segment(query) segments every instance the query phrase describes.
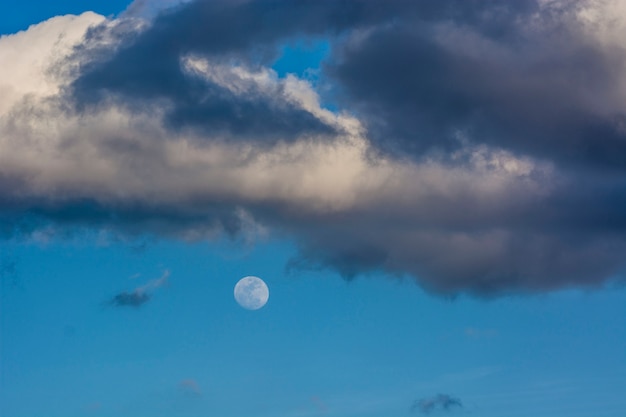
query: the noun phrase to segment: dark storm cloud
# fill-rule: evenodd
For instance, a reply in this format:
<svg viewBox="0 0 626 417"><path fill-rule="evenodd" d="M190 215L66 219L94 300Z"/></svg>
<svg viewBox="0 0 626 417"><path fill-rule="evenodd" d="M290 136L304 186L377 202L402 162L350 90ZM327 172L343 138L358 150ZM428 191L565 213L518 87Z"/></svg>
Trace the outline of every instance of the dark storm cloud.
<svg viewBox="0 0 626 417"><path fill-rule="evenodd" d="M410 410L413 412L418 412L424 414L429 414L436 411L452 411L456 408L464 408L461 402L459 399L446 394L437 394L436 396L420 399L415 401Z"/></svg>
<svg viewBox="0 0 626 417"><path fill-rule="evenodd" d="M362 39L341 47L327 67L343 92L344 103L362 117L379 147L386 151L404 153L417 158L431 151L451 151L468 143L483 143L564 163L599 169L626 169L626 111L619 88L626 64L626 52L618 47L601 48L584 34L581 23L573 20L576 7L584 2L572 2L538 13L532 2L525 2L523 7L496 2L467 2L476 18L459 17L451 21L399 17L396 24L375 28Z"/></svg>
<svg viewBox="0 0 626 417"><path fill-rule="evenodd" d="M540 9L536 0L509 2L491 1L310 1L267 0L253 1L204 0L187 3L161 14L143 31L126 22L111 30L104 26L93 29L76 57L84 63L69 90L80 109L110 99L141 110L163 104L166 109L165 123L173 129L193 127L210 136L227 135L235 140L244 138L262 141L292 140L300 135L333 135L333 128L304 110L268 98L253 90L241 96L216 83L188 75L180 61L185 56L200 56L250 66L270 63L277 55L277 43L298 37L343 35L342 40L356 29L368 28L359 41L333 42L336 54L326 67L346 108L359 114L380 149L419 157L431 151L452 151L467 142L483 143L556 161L604 169L626 169L626 112L619 104L615 86L619 84L626 56L621 48L602 49L587 40L572 15L580 1ZM116 48L99 46L107 36L115 39ZM279 87L274 96L283 95Z"/></svg>
<svg viewBox="0 0 626 417"><path fill-rule="evenodd" d="M570 185L562 184L547 197L527 200L520 198L520 190L512 190L489 202L461 191L443 200L435 195L405 206L389 201L381 202L381 207L371 207L321 219L313 227L307 227L303 222L293 226L302 238L302 250L289 264L289 268L315 269L324 268L334 269L347 279L372 271L415 276L424 288L442 294L465 292L487 297L509 292L539 292L574 285L598 287L608 280L624 276L626 265L626 181L612 182L605 179L602 188L594 181L572 174Z"/></svg>
<svg viewBox="0 0 626 417"><path fill-rule="evenodd" d="M201 56L254 66L277 58L277 42L298 37L332 35L409 16L430 19L460 18L483 22L486 31L499 33L508 22L504 21L494 24L481 16L483 7L469 6L467 1L451 1L441 5L428 1L409 2L396 0L383 2L361 0L343 1L283 0L239 1L221 0L196 0L159 15L147 29L140 31L126 22L111 30L105 25L91 30L83 48L79 48L76 58L83 63L79 76L71 85L70 92L78 107L82 109L112 98L127 106L143 108L154 106L157 100L166 100L167 109L166 122L172 128L192 127L201 129L206 134L231 134L235 136L269 140L289 140L300 134L331 134L333 129L305 111L265 99L253 91L245 96L237 95L222 86L189 76L181 66L181 58L188 56ZM527 10L533 2L524 0L513 6L499 6L494 9L511 20L518 9ZM107 36L115 39L113 48L106 41ZM493 6L494 1L484 3Z"/></svg>
<svg viewBox="0 0 626 417"><path fill-rule="evenodd" d="M258 90L244 96L235 94L222 86L190 76L182 68L181 59L187 56L204 56L252 66L276 56L276 44L280 39L309 34L320 34L341 30L371 19L383 9L382 5L359 1L354 2L272 1L206 1L191 2L158 16L145 31L138 31L123 24L111 31L105 26L94 28L88 35L84 48L79 49L75 58L83 62L79 76L71 85L70 92L78 107L82 109L112 98L128 106L144 108L147 101L166 100L167 111L166 122L172 128L195 127L208 134L231 134L237 137L271 140L290 140L301 134L332 134L333 129L303 110L261 97ZM114 37L116 48L101 46L105 37Z"/></svg>

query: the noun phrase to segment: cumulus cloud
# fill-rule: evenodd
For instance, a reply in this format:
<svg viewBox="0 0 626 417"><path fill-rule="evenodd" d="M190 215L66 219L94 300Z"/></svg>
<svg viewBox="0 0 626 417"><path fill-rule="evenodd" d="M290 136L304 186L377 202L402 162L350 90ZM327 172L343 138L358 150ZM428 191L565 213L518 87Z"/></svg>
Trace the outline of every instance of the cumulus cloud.
<svg viewBox="0 0 626 417"><path fill-rule="evenodd" d="M456 408L464 408L460 400L447 394L437 394L436 396L424 398L415 401L411 408L411 412L418 412L424 414L429 414L436 411L451 411Z"/></svg>
<svg viewBox="0 0 626 417"><path fill-rule="evenodd" d="M55 66L71 53L73 47L81 41L88 27L104 22L105 17L88 12L80 16L58 16L36 25L32 26L26 31L0 37L0 45L2 52L2 81L0 81L0 114L4 118L11 114L12 107L21 101L26 100L30 97L43 97L58 94L60 86L64 80L63 75L55 71Z"/></svg>
<svg viewBox="0 0 626 417"><path fill-rule="evenodd" d="M468 292L480 295L547 290L575 285L596 286L623 276L626 265L626 199L624 50L619 40L626 31L626 10L618 1L448 1L332 2L278 0L194 1L174 5L146 21L138 11L148 3L140 2L116 20L89 13L55 18L20 33L0 38L0 51L19 56L0 71L0 137L0 237L62 236L74 230L104 230L124 236L152 235L188 240L230 237L288 236L296 240L301 251L288 265L293 268L333 268L348 278L377 269L392 275L412 275L423 288L440 293ZM329 40L331 56L321 66L320 91L330 91L340 108L334 112L324 107L315 85L291 75L280 77L270 68L284 42L308 37ZM148 291L120 293L116 305L141 305L149 299Z"/></svg>
<svg viewBox="0 0 626 417"><path fill-rule="evenodd" d="M109 302L110 305L118 307L133 307L137 308L140 307L151 299L153 290L161 287L167 283L170 273L167 269L160 278L152 280L142 286L138 287L131 291L123 291L113 296Z"/></svg>
<svg viewBox="0 0 626 417"><path fill-rule="evenodd" d="M486 1L484 6L470 6L476 11L491 14L475 18L450 14L452 21L441 19L402 19L395 25L379 27L339 49L336 61L330 64L334 78L338 78L349 103L362 115L374 140L385 149L403 151L416 156L435 150L448 151L462 146L465 141L490 145L563 163L606 169L626 169L626 133L624 129L626 94L623 77L626 66L626 51L619 45L601 45L580 21L579 13L586 2L551 2L544 5L532 1L507 4Z"/></svg>

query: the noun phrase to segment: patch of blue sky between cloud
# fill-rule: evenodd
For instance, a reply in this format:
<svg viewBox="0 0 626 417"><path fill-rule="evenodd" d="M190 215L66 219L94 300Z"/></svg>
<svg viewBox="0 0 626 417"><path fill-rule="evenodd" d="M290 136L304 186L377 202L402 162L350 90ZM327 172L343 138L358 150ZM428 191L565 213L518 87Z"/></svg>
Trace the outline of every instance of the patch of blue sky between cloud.
<svg viewBox="0 0 626 417"><path fill-rule="evenodd" d="M284 44L281 48L280 57L273 63L272 68L282 78L288 74L293 74L298 77L313 80L318 80L321 63L330 54L330 42L326 39L300 39Z"/></svg>
<svg viewBox="0 0 626 417"><path fill-rule="evenodd" d="M60 0L56 1L40 0L28 0L30 1L20 2L24 5L10 4L3 4L2 11L0 18L0 35L12 34L26 29L30 26L41 22L47 20L52 17L70 14L79 15L87 11L91 11L106 16L113 16L119 14L131 3L127 0L94 1L74 0ZM14 1L8 3L19 3Z"/></svg>
<svg viewBox="0 0 626 417"><path fill-rule="evenodd" d="M278 77L282 78L286 77L290 74L311 84L319 96L320 106L325 109L335 112L340 111L339 107L335 102L333 93L330 89L328 83L324 83L323 63L332 53L330 40L326 38L299 38L283 44L280 48L280 53L278 59L271 65L271 69L275 71Z"/></svg>

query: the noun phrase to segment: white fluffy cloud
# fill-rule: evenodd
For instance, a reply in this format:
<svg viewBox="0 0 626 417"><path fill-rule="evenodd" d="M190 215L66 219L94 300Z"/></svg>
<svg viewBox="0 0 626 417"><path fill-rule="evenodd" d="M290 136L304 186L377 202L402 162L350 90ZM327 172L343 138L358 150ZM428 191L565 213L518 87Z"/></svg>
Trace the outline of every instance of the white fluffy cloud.
<svg viewBox="0 0 626 417"><path fill-rule="evenodd" d="M105 18L94 13L88 12L78 16L69 15L55 17L15 34L0 36L0 49L3 53L0 68L0 114L4 115L19 101L30 95L39 98L58 93L59 84L63 82L63 74L59 74L60 68L56 68L71 52L72 47L80 42L88 27L104 22Z"/></svg>
<svg viewBox="0 0 626 417"><path fill-rule="evenodd" d="M348 209L383 199L403 200L412 205L429 196L449 197L468 190L481 198L494 199L516 186L528 193L541 193L547 185L533 180L531 175L540 169L544 180L549 173L548 166L537 167L530 159L519 159L504 151L496 151L483 147L466 150L453 156L468 160L463 166L450 167L433 158L419 163L369 157L370 149L364 130L357 119L346 114L336 114L320 107L317 95L308 82L291 75L281 79L269 68L251 72L242 67L217 64L204 60L182 59L191 76L205 77L240 95L262 92L270 100L278 100L304 109L323 121L336 127L341 133L331 141L306 137L261 149L250 143L230 143L220 138L205 138L192 133L174 135L162 127L158 107L146 113L131 113L112 105L90 114L66 112L55 99L70 73L54 72L69 54L89 26L103 22L104 18L91 12L78 16L59 17L32 27L27 31L0 39L0 51L7 50L19 56L12 64L0 67L0 77L12 94L2 96L1 109L0 166L5 177L18 177L24 181L18 193L23 196L54 199L89 198L106 202L140 199L148 199L174 205L193 200L198 196L228 197L240 202L279 202L310 212Z"/></svg>

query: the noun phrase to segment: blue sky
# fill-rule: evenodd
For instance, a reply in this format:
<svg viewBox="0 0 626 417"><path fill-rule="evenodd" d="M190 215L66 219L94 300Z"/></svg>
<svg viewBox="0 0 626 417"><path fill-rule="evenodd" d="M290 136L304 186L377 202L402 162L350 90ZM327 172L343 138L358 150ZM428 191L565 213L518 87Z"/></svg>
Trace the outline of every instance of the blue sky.
<svg viewBox="0 0 626 417"><path fill-rule="evenodd" d="M540 92L490 85L482 75L475 81L484 91L476 95L454 68L436 66L465 56L439 53L416 34L377 18L413 19L413 10L403 10L396 2L353 18L347 10L312 10L330 21L328 31L286 7L276 16L290 34L252 24L246 9L231 11L217 0L215 8L186 9L158 18L152 29L102 30L123 47L112 51L76 36L86 54L61 58L71 63L94 59L71 76L59 62L61 93L18 75L39 69L33 62L54 58L43 42L83 23L67 20L24 34L27 43L10 36L0 40L0 55L11 56L4 79L18 80L0 103L0 370L0 414L4 417L67 416L353 416L376 417L428 415L621 417L626 409L626 309L623 195L624 167L604 151L621 149L596 108L581 98L576 110L608 139L584 155L562 136L578 126L561 101L574 100L556 84L553 119L549 124L524 106L546 99ZM9 35L54 16L90 10L113 19L129 6L124 2L69 2L14 2L0 18L2 35ZM247 274L262 277L271 289L268 305L254 312L240 308L233 298L233 285ZM423 58L425 85L401 72L383 80L379 75L392 70L376 57L393 62L395 53L405 53L406 67L413 72L411 53ZM567 85L570 61L557 55L535 69L530 63L524 75L540 87L557 65ZM477 40L466 48L486 64L466 67L486 75L509 64ZM444 132L467 127L463 107L481 108L482 115L458 146ZM184 36L199 11L224 33L217 41L198 28L193 39ZM139 306L115 304L114 297L148 285L150 298ZM492 37L506 47L509 38L486 23L469 21L478 36ZM164 38L172 51L190 53L189 72L171 68ZM586 91L621 111L619 97L595 84ZM515 135L519 123L551 144L531 143ZM223 10L240 19L218 26ZM593 75L605 70L594 65L580 69ZM423 95L430 95L428 111L419 106ZM448 75L460 91L443 86ZM489 100L499 103L500 110L490 113ZM23 110L28 102L44 116ZM290 29L290 12L299 23ZM533 33L523 39L532 46Z"/></svg>
<svg viewBox="0 0 626 417"><path fill-rule="evenodd" d="M129 2L120 0L114 0L107 2L92 2L86 7L87 4L83 1L75 0L64 0L55 2L37 1L20 2L16 1L8 3L3 14L1 25L2 34L10 34L27 29L30 25L35 24L55 16L69 14L79 14L89 10L106 16L118 14L128 6Z"/></svg>
<svg viewBox="0 0 626 417"><path fill-rule="evenodd" d="M483 301L462 297L453 301L427 295L410 281L400 282L373 276L347 283L331 273L285 274L282 266L293 249L286 243L266 244L244 254L229 245L154 243L138 254L127 245L98 246L93 240L68 244L3 244L3 254L9 253L16 262L15 286L3 282L2 307L3 415L133 415L142 416L199 415L406 415L414 400L445 391L463 400L466 411L477 415L618 416L623 408L624 354L624 290L566 291L547 295ZM171 271L170 285L159 289L149 303L139 309L123 309L102 305L113 294L159 276L166 267ZM231 291L238 278L253 273L265 278L271 290L270 302L261 310L250 312L236 305ZM184 380L195 380L202 395L189 394L178 385Z"/></svg>

